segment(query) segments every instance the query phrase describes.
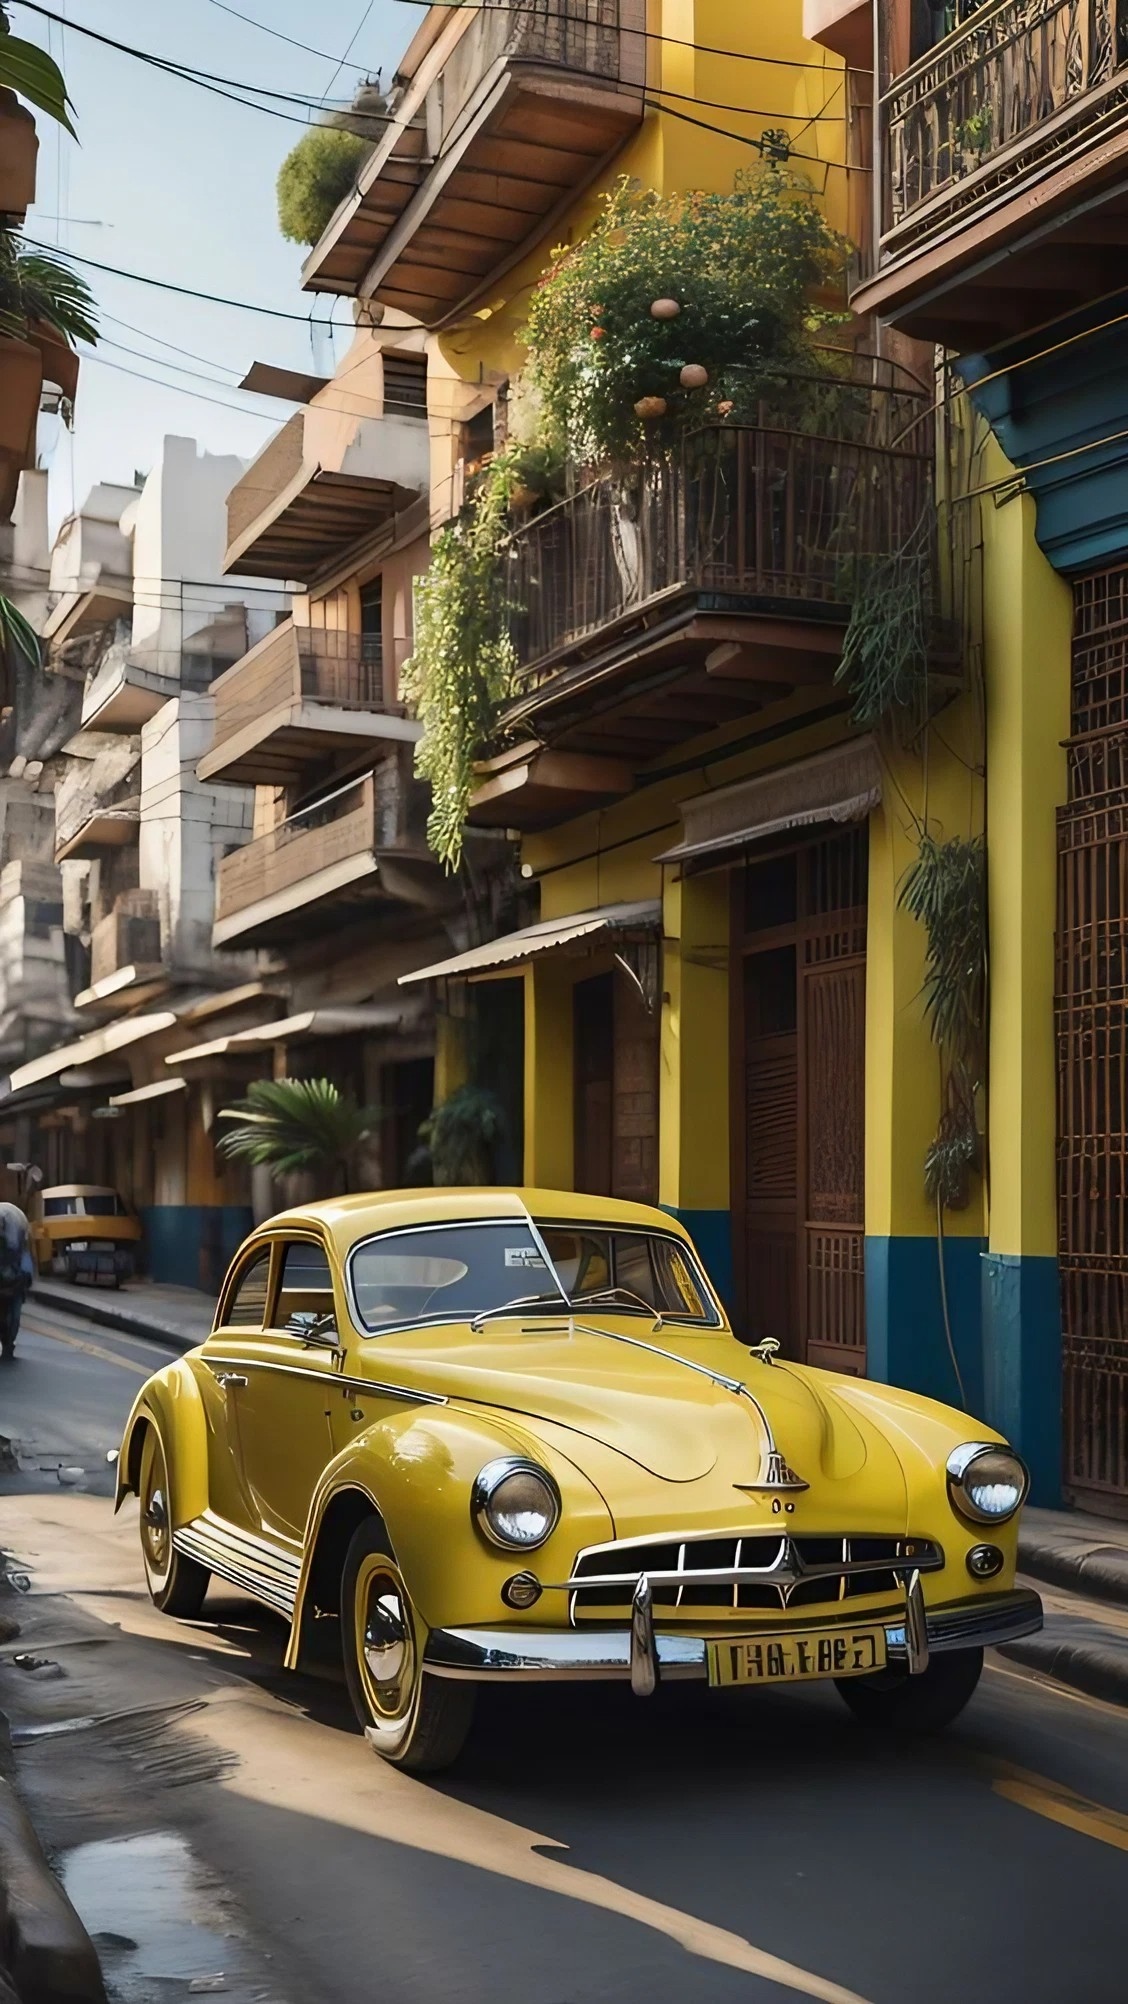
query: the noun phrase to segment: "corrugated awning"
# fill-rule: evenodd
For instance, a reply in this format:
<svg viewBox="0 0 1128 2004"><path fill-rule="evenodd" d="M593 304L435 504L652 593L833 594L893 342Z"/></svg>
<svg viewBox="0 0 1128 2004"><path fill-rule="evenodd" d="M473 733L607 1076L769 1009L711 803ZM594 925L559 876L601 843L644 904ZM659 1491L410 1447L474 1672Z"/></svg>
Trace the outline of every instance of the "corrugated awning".
<svg viewBox="0 0 1128 2004"><path fill-rule="evenodd" d="M682 803L683 840L655 860L664 863L686 863L738 849L776 834L823 823L861 822L882 801L882 767L874 739L866 737Z"/></svg>
<svg viewBox="0 0 1128 2004"><path fill-rule="evenodd" d="M313 1009L285 1018L244 1029L173 1053L166 1057L165 1064L174 1065L305 1039L362 1032L388 1031L403 1027L419 1013L407 1000L386 1003Z"/></svg>
<svg viewBox="0 0 1128 2004"><path fill-rule="evenodd" d="M158 1080L145 1086L134 1089L109 1097L108 1106L115 1108L125 1107L188 1091L188 1081L180 1077Z"/></svg>
<svg viewBox="0 0 1128 2004"><path fill-rule="evenodd" d="M596 941L597 936L655 932L661 927L662 909L659 899L603 907L536 924L399 978L401 987L437 978L466 977L504 966L517 965L545 954L564 951L583 941Z"/></svg>
<svg viewBox="0 0 1128 2004"><path fill-rule="evenodd" d="M178 1018L173 1011L162 1011L130 1018L106 1025L79 1040L16 1068L7 1080L0 1082L0 1100L5 1100L41 1082L58 1077L64 1071L90 1063L176 1026Z"/></svg>

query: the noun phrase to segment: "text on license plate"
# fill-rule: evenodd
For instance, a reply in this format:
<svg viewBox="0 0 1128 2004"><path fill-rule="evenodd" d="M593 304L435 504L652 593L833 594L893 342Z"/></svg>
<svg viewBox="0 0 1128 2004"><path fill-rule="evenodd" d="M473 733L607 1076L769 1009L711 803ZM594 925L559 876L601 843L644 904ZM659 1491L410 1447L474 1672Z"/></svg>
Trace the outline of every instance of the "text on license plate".
<svg viewBox="0 0 1128 2004"><path fill-rule="evenodd" d="M778 1636L760 1636L725 1639L708 1643L708 1672L711 1685L775 1683L868 1674L886 1667L886 1634L883 1626L814 1630Z"/></svg>

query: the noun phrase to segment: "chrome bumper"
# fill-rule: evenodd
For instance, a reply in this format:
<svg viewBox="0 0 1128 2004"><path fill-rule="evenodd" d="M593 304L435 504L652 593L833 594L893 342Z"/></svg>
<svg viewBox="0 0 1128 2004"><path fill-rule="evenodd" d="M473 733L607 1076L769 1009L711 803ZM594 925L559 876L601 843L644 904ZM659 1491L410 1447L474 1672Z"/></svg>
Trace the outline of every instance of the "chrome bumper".
<svg viewBox="0 0 1128 2004"><path fill-rule="evenodd" d="M516 1678L532 1681L631 1679L633 1670L637 1690L640 1644L633 1626L609 1630L512 1630L473 1628L431 1631L424 1661L431 1674L466 1679ZM927 1651L933 1653L1005 1643L1036 1631L1042 1627L1042 1603L1034 1590L1017 1589L1009 1593L960 1602L926 1611ZM653 1632L656 1669L662 1679L705 1679L708 1673L706 1638L667 1632ZM909 1662L905 1615L884 1618L889 1660ZM757 1629L752 1623L741 1635L781 1636L789 1631L778 1626ZM820 1624L794 1622L795 1632ZM874 1617L859 1615L859 1623Z"/></svg>

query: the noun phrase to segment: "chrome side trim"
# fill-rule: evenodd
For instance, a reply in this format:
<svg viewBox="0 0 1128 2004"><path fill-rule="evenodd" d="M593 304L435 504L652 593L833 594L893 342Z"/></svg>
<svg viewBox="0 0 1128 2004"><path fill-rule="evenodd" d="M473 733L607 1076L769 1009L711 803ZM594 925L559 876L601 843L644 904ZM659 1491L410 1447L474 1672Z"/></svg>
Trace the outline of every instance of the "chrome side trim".
<svg viewBox="0 0 1128 2004"><path fill-rule="evenodd" d="M632 1666L631 1627L624 1625L616 1629L591 1631L469 1628L431 1631L425 1654L426 1668L434 1675L487 1681L495 1677L536 1681L630 1679ZM1042 1602L1033 1590L1017 1589L1010 1593L950 1605L927 1613L928 1647L933 1652L1001 1644L1037 1630L1042 1626ZM706 1638L659 1632L653 1636L657 1665L662 1678L706 1678ZM894 1663L906 1657L905 1625L901 1616L884 1616L888 1653ZM796 1620L793 1624L749 1625L746 1634L776 1638L815 1627L850 1625ZM874 1618L862 1615L858 1625L868 1625Z"/></svg>
<svg viewBox="0 0 1128 2004"><path fill-rule="evenodd" d="M385 1381L348 1376L338 1372L250 1357L234 1357L210 1353L201 1359L216 1376L236 1363L246 1370L263 1371L292 1376L322 1386L327 1384L345 1391L382 1396L425 1405L446 1405L449 1401L446 1395L410 1388Z"/></svg>
<svg viewBox="0 0 1128 2004"><path fill-rule="evenodd" d="M228 1522L209 1510L173 1533L173 1547L222 1578L248 1592L287 1617L292 1617L301 1569L301 1555L284 1550L265 1539Z"/></svg>

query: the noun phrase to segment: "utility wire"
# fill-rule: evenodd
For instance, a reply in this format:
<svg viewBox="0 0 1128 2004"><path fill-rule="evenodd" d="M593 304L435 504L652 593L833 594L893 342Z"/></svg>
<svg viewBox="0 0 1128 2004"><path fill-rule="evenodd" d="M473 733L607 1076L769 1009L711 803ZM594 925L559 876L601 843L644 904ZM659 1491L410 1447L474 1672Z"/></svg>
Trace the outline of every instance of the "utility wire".
<svg viewBox="0 0 1128 2004"><path fill-rule="evenodd" d="M121 364L115 363L94 351L81 350L84 362L94 363L187 397L191 397L264 423L277 427L277 417L270 413L258 411L218 399L158 377L148 375Z"/></svg>
<svg viewBox="0 0 1128 2004"><path fill-rule="evenodd" d="M344 55L337 63L321 100L322 105L356 43L372 12L374 0L367 0L362 16L345 50Z"/></svg>
<svg viewBox="0 0 1128 2004"><path fill-rule="evenodd" d="M224 0L208 0L210 4L227 14L290 46L329 62L339 60L330 54L289 36L261 21L226 4ZM368 74L365 66L349 62L343 56L339 61L339 67L352 69L361 74Z"/></svg>
<svg viewBox="0 0 1128 2004"><path fill-rule="evenodd" d="M319 326L333 328L335 324L332 320L251 303L210 293L104 263L69 251L65 253L68 261L112 276L124 278L168 292L299 324L304 327ZM54 254L57 247L25 235L21 240L34 248Z"/></svg>
<svg viewBox="0 0 1128 2004"><path fill-rule="evenodd" d="M620 21L617 28L621 35L678 47L696 52L795 70L825 72L836 69L836 64L806 62L734 50L663 34L645 28L625 25ZM452 12L462 10L475 13L500 12L512 15L531 14L542 20L559 20L575 26L575 16L561 8L553 9L534 4L522 4L519 0L464 0L439 0ZM398 4L413 5L428 11L435 0L398 0Z"/></svg>

